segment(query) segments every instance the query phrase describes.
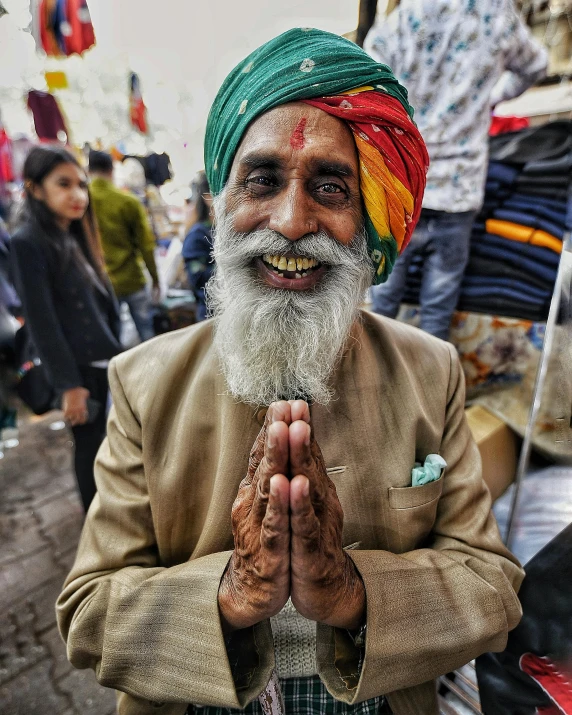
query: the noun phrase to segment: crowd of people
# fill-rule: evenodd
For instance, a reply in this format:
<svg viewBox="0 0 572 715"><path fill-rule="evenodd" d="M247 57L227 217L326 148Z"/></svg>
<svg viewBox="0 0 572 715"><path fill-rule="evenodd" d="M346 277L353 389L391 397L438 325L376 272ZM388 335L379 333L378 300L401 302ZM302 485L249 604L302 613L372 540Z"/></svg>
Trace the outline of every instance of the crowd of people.
<svg viewBox="0 0 572 715"><path fill-rule="evenodd" d="M500 539L466 418L463 375L454 347L446 342L468 257L470 232L483 199L490 114L494 104L521 93L546 73L546 52L534 41L509 0L402 0L388 18L379 18L362 49L344 38L317 30L291 30L261 46L234 68L214 99L206 128L204 169L193 183L182 257L199 325L154 340L153 312L161 297L154 231L141 198L114 185L112 155L92 150L87 168L67 149L48 145L32 148L24 165L23 206L11 238L0 228L0 297L18 317L53 389L52 407L59 407L74 433L76 480L87 515L80 550L58 602L59 625L74 666L94 668L101 683L120 691L118 712L220 713L305 712L437 714L436 678L486 651L500 651L521 615L517 592L524 573ZM412 258L422 253L421 331L395 321ZM127 306L142 345L127 352L122 344L121 309ZM374 312L362 310L370 289Z"/></svg>

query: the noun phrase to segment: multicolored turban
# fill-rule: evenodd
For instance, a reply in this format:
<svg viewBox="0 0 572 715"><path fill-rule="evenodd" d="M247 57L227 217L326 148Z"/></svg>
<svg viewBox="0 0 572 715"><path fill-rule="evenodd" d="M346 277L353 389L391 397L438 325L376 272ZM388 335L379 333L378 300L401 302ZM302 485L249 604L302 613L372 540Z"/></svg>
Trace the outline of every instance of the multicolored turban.
<svg viewBox="0 0 572 715"><path fill-rule="evenodd" d="M216 195L224 188L239 144L250 123L266 111L289 102L304 101L348 123L355 139L360 165L360 185L365 210L369 252L375 268L374 285L384 282L390 274L397 256L407 245L419 217L429 161L424 142L412 119L413 111L407 100L407 93L387 66L376 62L355 44L339 36L315 29L294 29L284 33L258 48L231 71L217 94L208 118L205 143L205 167L211 190Z"/></svg>

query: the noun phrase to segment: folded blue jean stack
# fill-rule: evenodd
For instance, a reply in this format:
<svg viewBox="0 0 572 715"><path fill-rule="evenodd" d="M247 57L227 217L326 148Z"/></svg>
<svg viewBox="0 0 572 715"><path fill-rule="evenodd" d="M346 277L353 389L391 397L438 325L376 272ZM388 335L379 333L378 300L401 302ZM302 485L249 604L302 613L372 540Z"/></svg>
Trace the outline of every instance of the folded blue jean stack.
<svg viewBox="0 0 572 715"><path fill-rule="evenodd" d="M471 239L471 251L457 309L467 311L543 322L547 318L560 258L562 240L566 231L572 229L572 121L562 120L490 138L490 158L483 207L475 222ZM424 255L419 255L412 260L404 302L418 305Z"/></svg>

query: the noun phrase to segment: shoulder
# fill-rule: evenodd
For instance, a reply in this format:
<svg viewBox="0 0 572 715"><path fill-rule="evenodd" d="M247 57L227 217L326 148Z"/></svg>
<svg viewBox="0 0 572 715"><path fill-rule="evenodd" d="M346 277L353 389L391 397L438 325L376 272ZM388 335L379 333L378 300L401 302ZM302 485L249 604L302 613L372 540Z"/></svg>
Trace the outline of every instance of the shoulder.
<svg viewBox="0 0 572 715"><path fill-rule="evenodd" d="M10 253L15 256L27 255L34 256L39 256L43 257L48 255L49 251L49 247L39 234L39 229L29 223L20 225L12 235L9 243L10 249Z"/></svg>
<svg viewBox="0 0 572 715"><path fill-rule="evenodd" d="M194 241L194 240L203 239L211 240L211 231L210 227L206 224L202 223L195 223L189 230L185 240Z"/></svg>
<svg viewBox="0 0 572 715"><path fill-rule="evenodd" d="M445 386L449 383L453 363L457 361L457 353L452 344L428 334L420 329L399 321L384 317L369 311L361 311L362 329L372 345L378 361L383 364L384 371L393 374L400 373L410 381L421 383L433 382L432 387Z"/></svg>
<svg viewBox="0 0 572 715"><path fill-rule="evenodd" d="M188 327L161 335L118 355L110 362L110 386L120 389L126 396L133 408L137 411L137 405L143 397L146 403L152 402L153 395L168 392L171 385L181 388L183 384L192 379L203 363L211 359L213 352L212 342L213 320L207 320Z"/></svg>

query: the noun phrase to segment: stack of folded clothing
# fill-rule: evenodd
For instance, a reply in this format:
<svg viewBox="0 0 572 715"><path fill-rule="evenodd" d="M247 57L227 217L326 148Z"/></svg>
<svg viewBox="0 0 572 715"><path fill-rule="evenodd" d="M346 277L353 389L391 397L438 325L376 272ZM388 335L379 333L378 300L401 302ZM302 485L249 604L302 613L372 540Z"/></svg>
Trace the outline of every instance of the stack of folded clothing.
<svg viewBox="0 0 572 715"><path fill-rule="evenodd" d="M572 178L572 121L560 121L533 128L493 137L490 144L490 160L483 208L475 223L471 240L471 252L458 306L460 310L539 321L547 318L562 247L562 240L567 229L567 204ZM405 302L418 304L423 256L416 256L410 268Z"/></svg>

